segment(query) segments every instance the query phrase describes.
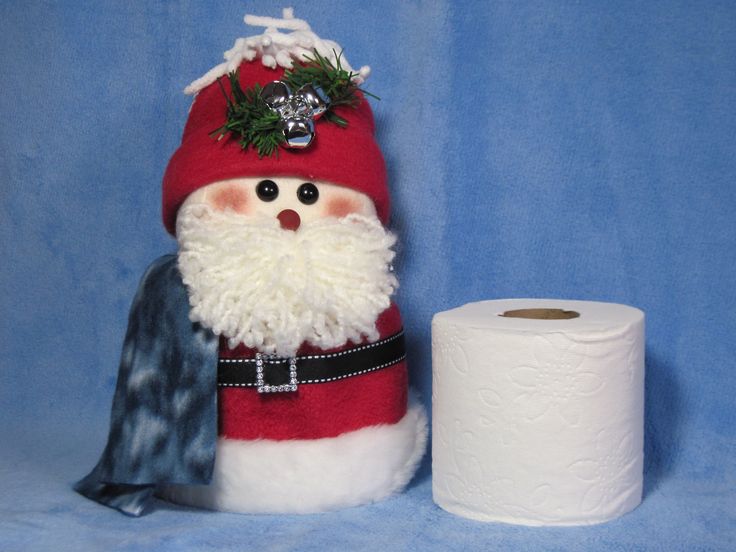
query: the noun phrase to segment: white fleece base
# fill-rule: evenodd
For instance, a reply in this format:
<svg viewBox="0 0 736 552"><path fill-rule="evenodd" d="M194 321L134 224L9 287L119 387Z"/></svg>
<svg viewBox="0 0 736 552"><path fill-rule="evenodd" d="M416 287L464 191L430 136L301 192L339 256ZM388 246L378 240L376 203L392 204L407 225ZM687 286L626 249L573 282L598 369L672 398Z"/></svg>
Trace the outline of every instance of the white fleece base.
<svg viewBox="0 0 736 552"><path fill-rule="evenodd" d="M213 479L210 485L187 486L175 485L165 487L158 495L171 502L208 509L244 513L311 513L322 512L374 502L401 491L411 479L425 451L428 430L426 413L420 403L412 403L405 416L396 424L367 427L332 438L278 441L268 440L247 441L219 438L217 445Z"/></svg>

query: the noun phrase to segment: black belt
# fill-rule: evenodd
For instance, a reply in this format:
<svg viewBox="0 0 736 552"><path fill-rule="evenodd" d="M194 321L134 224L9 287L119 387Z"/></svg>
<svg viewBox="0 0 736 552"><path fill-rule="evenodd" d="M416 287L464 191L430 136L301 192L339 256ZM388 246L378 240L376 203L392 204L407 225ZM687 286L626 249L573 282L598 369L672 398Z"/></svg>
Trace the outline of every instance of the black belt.
<svg viewBox="0 0 736 552"><path fill-rule="evenodd" d="M257 353L255 358L231 359L221 357L218 361L218 387L256 387L259 392L277 392L296 391L299 384L324 383L372 372L395 364L405 359L404 334L402 330L397 333L380 341L332 353L299 356L287 358Z"/></svg>

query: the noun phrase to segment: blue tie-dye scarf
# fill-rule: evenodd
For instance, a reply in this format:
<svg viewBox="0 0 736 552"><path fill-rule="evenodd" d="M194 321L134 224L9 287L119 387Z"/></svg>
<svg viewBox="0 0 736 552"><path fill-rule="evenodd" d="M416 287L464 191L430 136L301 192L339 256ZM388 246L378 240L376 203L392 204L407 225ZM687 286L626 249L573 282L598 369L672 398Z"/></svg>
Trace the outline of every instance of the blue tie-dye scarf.
<svg viewBox="0 0 736 552"><path fill-rule="evenodd" d="M145 273L132 304L112 408L110 431L107 444L98 463L90 474L76 484L75 489L86 497L134 516L142 515L157 485L170 483L187 484L205 484L210 481L214 460L217 431L216 376L218 340L211 332L190 321L188 297L174 255L167 255L156 260Z"/></svg>

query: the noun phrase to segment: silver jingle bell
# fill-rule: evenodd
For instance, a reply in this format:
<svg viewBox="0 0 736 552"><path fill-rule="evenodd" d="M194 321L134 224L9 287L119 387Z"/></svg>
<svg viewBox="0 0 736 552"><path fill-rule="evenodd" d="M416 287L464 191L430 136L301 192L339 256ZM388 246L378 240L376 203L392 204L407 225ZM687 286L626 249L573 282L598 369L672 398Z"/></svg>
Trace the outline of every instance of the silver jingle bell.
<svg viewBox="0 0 736 552"><path fill-rule="evenodd" d="M296 118L310 118L312 114L312 110L303 97L302 97L295 93L285 103L275 108L283 119Z"/></svg>
<svg viewBox="0 0 736 552"><path fill-rule="evenodd" d="M283 131L288 147L295 148L306 148L311 142L314 136L314 124L311 119L302 117L293 117L283 120Z"/></svg>
<svg viewBox="0 0 736 552"><path fill-rule="evenodd" d="M272 81L264 86L261 92L261 96L266 103L272 108L275 108L286 103L292 95L289 86L285 83L281 81Z"/></svg>
<svg viewBox="0 0 736 552"><path fill-rule="evenodd" d="M330 100L320 86L308 83L299 88L296 93L292 93L288 84L282 81L272 81L264 86L261 92L261 96L268 106L279 114L281 124L287 147L292 148L304 148L310 145L314 137L314 121L320 118L329 108Z"/></svg>
<svg viewBox="0 0 736 552"><path fill-rule="evenodd" d="M326 112L329 107L330 101L329 97L320 86L308 83L299 88L299 89L296 93L297 96L301 97L311 110L311 116L313 120L317 120Z"/></svg>

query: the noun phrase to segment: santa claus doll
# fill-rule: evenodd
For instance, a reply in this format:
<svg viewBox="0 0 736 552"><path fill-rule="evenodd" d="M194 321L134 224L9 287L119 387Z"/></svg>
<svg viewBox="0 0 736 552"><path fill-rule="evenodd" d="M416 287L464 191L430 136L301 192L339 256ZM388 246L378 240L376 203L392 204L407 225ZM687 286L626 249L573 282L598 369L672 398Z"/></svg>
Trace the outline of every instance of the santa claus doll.
<svg viewBox="0 0 736 552"><path fill-rule="evenodd" d="M369 70L352 71L335 43L321 39L287 9L282 20L246 16L246 22L267 27L262 35L238 40L223 62L188 88L195 96L180 146L170 161L163 180L163 224L177 238L179 253L156 260L144 276L132 305L113 405L109 440L98 465L75 488L86 496L130 515L141 515L154 495L174 502L211 509L250 513L298 513L319 512L377 501L405 488L426 449L427 424L423 408L409 397L401 314L391 298L398 285L391 265L395 238L385 227L390 213L384 161L374 137L373 115L360 86Z"/></svg>

